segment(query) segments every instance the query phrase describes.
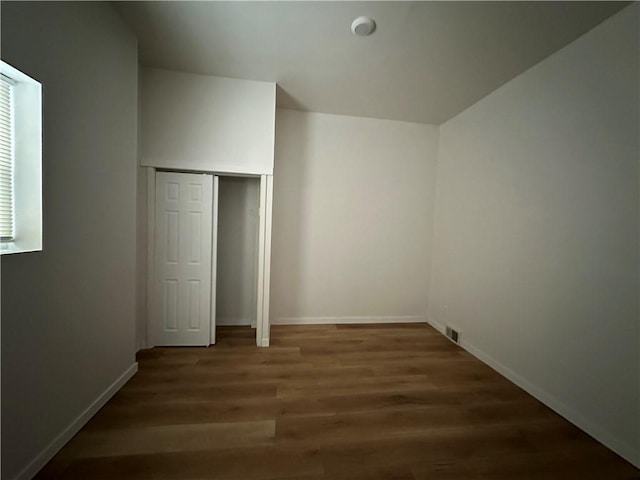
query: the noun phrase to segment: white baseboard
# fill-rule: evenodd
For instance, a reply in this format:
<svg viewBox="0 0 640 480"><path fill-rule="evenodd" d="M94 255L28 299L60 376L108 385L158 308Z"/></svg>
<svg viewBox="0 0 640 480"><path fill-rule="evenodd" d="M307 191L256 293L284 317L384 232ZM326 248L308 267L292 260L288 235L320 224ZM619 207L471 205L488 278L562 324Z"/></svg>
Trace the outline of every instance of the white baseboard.
<svg viewBox="0 0 640 480"><path fill-rule="evenodd" d="M17 480L29 480L35 476L66 444L107 402L138 370L138 364L134 363L91 404L68 426L51 442L14 478Z"/></svg>
<svg viewBox="0 0 640 480"><path fill-rule="evenodd" d="M620 440L586 418L581 414L568 406L546 391L540 388L472 344L463 337L460 346L499 373L560 415L610 449L635 466L640 468L640 453L630 445ZM428 317L427 322L444 335L445 329L444 325L436 321L432 317Z"/></svg>
<svg viewBox="0 0 640 480"><path fill-rule="evenodd" d="M367 316L354 316L352 317L309 317L287 318L279 318L271 321L271 325L302 325L325 324L369 324L392 323L427 323L426 316L375 316L371 317Z"/></svg>

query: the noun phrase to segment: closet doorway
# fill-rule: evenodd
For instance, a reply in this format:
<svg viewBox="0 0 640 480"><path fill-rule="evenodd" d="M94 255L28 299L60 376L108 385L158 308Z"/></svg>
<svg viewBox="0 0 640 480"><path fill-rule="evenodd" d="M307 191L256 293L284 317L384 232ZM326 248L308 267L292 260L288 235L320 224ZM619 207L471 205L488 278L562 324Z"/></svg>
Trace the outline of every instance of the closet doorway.
<svg viewBox="0 0 640 480"><path fill-rule="evenodd" d="M260 179L253 177L242 177L220 176L218 183L218 213L216 279L215 286L215 310L216 326L248 326L256 328L257 310L259 217L260 189Z"/></svg>
<svg viewBox="0 0 640 480"><path fill-rule="evenodd" d="M271 219L272 177L268 175L255 176L225 176L208 173L190 173L149 169L147 188L148 222L148 301L147 336L148 346L206 346L216 343L216 326L241 326L254 329L256 344L265 347L269 345L269 327L268 323Z"/></svg>

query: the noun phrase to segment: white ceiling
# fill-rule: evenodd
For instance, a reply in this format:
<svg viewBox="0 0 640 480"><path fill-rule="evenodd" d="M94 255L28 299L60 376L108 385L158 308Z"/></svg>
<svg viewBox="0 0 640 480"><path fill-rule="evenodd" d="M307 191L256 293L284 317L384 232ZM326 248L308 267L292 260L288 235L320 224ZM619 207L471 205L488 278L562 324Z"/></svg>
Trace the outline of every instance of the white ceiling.
<svg viewBox="0 0 640 480"><path fill-rule="evenodd" d="M625 2L259 2L195 2L150 1L146 2L113 2L116 8L138 35L141 65L217 76L278 82L278 106L320 112L439 124L450 118L593 27L624 6ZM351 22L360 15L372 16L379 25L371 37L354 37L350 30Z"/></svg>

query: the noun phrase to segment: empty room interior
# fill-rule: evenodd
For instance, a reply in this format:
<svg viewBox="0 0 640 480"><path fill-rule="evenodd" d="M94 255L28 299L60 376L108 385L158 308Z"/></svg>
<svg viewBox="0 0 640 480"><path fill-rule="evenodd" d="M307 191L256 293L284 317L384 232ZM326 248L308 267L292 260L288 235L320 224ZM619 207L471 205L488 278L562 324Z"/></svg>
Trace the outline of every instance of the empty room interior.
<svg viewBox="0 0 640 480"><path fill-rule="evenodd" d="M306 2L25 2L1 1L0 90L1 444L1 478L314 480L527 479L640 479L640 8L637 2Z"/></svg>

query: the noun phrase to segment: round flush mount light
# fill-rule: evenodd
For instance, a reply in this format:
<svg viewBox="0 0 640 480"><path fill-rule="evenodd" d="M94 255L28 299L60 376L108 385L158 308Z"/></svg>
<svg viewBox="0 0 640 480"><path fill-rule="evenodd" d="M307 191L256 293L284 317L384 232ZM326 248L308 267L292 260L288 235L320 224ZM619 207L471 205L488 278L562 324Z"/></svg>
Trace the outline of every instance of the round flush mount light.
<svg viewBox="0 0 640 480"><path fill-rule="evenodd" d="M371 17L361 16L354 20L351 26L351 30L354 35L361 36L367 36L371 34L375 31L376 27L376 23Z"/></svg>

